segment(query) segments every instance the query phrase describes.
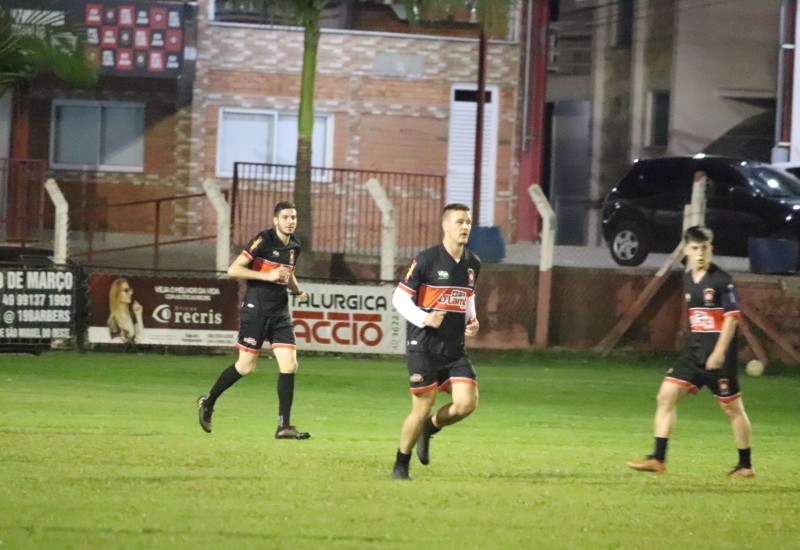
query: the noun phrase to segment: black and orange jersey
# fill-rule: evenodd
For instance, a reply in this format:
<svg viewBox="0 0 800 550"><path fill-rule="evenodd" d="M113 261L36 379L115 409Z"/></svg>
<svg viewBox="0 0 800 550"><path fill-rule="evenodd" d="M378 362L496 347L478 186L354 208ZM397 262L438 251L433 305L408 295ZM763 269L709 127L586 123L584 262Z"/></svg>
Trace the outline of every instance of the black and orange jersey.
<svg viewBox="0 0 800 550"><path fill-rule="evenodd" d="M416 305L425 311L439 310L447 312L439 328L419 327L411 323L407 323L407 343L408 351L417 351L450 356L459 356L465 353L465 331L467 302L472 295L480 269L480 259L465 247L461 258L457 261L448 253L443 243L420 252L413 261L403 280L399 282L398 288L411 295Z"/></svg>
<svg viewBox="0 0 800 550"><path fill-rule="evenodd" d="M284 244L278 236L274 227L261 232L254 238L250 242L242 252L250 261L248 268L256 271L267 272L284 266L293 272L301 251L300 243L290 234L288 243ZM288 280L273 282L253 280L247 280L247 300L255 301L261 304L267 302L274 309L283 309L288 307L288 299L287 290Z"/></svg>
<svg viewBox="0 0 800 550"><path fill-rule="evenodd" d="M686 272L683 277L685 297L688 307L688 312L690 331L688 336L686 352L690 354L697 362L704 362L715 346L720 334L724 320L728 317L739 317L740 313L738 296L732 278L729 274L712 263L700 281L695 284L690 271ZM735 359L736 345L733 341L728 350L728 359Z"/></svg>

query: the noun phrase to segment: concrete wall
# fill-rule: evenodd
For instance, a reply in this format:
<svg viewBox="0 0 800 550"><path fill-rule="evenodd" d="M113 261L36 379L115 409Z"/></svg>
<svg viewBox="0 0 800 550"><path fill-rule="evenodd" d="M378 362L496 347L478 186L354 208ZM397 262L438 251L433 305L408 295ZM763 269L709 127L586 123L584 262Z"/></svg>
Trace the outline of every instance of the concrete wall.
<svg viewBox="0 0 800 550"><path fill-rule="evenodd" d="M636 300L652 277L652 273L635 269L593 269L564 267L553 270L549 347L579 350L591 350L606 336L622 315ZM478 349L509 349L532 348L535 329L538 271L535 266L512 266L500 264L484 264L476 289L477 308L481 329L477 337L468 339L469 346ZM615 347L615 351L626 350L674 353L682 349L687 324L680 272L674 272L645 310ZM795 345L795 349L800 348L800 284L795 277L789 277L734 273L734 279L742 302L755 310ZM772 362L791 363L791 358L757 328L753 331L758 334ZM741 333L739 343L742 362L754 357Z"/></svg>
<svg viewBox="0 0 800 550"><path fill-rule="evenodd" d="M731 0L724 2L709 2L699 3L694 0L677 0L673 78L672 89L673 119L669 148L672 154L688 154L697 152L738 123L764 110L733 98L754 98L774 97L777 71L778 31L780 1Z"/></svg>

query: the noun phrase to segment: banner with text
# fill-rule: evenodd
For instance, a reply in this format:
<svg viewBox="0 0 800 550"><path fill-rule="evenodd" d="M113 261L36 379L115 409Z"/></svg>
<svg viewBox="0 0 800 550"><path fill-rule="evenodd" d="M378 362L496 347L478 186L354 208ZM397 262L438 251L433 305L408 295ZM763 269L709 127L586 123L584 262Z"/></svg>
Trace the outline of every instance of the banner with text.
<svg viewBox="0 0 800 550"><path fill-rule="evenodd" d="M232 279L196 279L186 278L122 277L106 274L92 274L89 279L90 293L89 342L95 344L158 345L222 347L234 345L239 326L239 281ZM309 295L308 303L298 304L293 296L289 298L298 350L349 353L403 354L405 350L405 320L392 308L391 299L395 285L365 286L314 283L305 283L301 286ZM271 344L265 341L264 349L268 350Z"/></svg>
<svg viewBox="0 0 800 550"><path fill-rule="evenodd" d="M232 279L147 277L137 276L122 277L108 274L92 274L89 279L90 293L90 309L88 339L90 343L101 344L199 346L214 347L233 346L238 328L238 282Z"/></svg>
<svg viewBox="0 0 800 550"><path fill-rule="evenodd" d="M309 302L300 305L294 300L290 301L298 350L304 350L355 353L405 354L406 320L391 306L391 297L397 285L365 286L305 283L301 287L309 294Z"/></svg>
<svg viewBox="0 0 800 550"><path fill-rule="evenodd" d="M54 339L70 339L74 336L75 318L75 291L79 285L76 275L72 271L46 268L0 268L0 345L37 344L47 345Z"/></svg>

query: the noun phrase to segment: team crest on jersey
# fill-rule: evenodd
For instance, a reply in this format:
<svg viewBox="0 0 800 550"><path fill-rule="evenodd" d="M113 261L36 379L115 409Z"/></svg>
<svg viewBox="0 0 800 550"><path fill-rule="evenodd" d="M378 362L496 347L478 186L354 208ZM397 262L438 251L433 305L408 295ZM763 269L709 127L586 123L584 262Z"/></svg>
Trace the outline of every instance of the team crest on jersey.
<svg viewBox="0 0 800 550"><path fill-rule="evenodd" d="M439 279L445 279L449 278L449 273L445 270L438 270L438 275Z"/></svg>
<svg viewBox="0 0 800 550"><path fill-rule="evenodd" d="M262 237L258 237L251 245L249 250L251 251L251 252L257 248L262 241L263 240Z"/></svg>
<svg viewBox="0 0 800 550"><path fill-rule="evenodd" d="M720 395L729 395L730 393L730 387L729 380L724 378L718 380L718 388Z"/></svg>
<svg viewBox="0 0 800 550"><path fill-rule="evenodd" d="M714 302L715 292L713 288L707 288L703 290L703 299L704 305L711 306Z"/></svg>
<svg viewBox="0 0 800 550"><path fill-rule="evenodd" d="M278 257L280 255L279 251L275 250L272 251L272 256L274 257Z"/></svg>
<svg viewBox="0 0 800 550"><path fill-rule="evenodd" d="M475 282L475 274L473 269L472 268L468 268L467 272L468 282L469 286L473 286Z"/></svg>
<svg viewBox="0 0 800 550"><path fill-rule="evenodd" d="M292 265L295 263L295 250L291 249L289 255L289 264Z"/></svg>
<svg viewBox="0 0 800 550"><path fill-rule="evenodd" d="M685 299L687 303L691 301L691 295L690 293L686 293L685 295Z"/></svg>
<svg viewBox="0 0 800 550"><path fill-rule="evenodd" d="M413 383L419 383L423 381L423 375L421 374L416 373L410 376L410 382Z"/></svg>
<svg viewBox="0 0 800 550"><path fill-rule="evenodd" d="M416 265L416 260L417 259L413 260L411 265L408 270L403 280L404 282L408 282Z"/></svg>

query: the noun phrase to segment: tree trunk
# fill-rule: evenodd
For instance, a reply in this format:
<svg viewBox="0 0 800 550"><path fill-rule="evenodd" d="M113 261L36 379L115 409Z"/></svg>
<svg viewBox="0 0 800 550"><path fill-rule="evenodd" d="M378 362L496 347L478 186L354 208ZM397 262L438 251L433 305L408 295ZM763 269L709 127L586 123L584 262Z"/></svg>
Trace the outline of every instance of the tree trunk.
<svg viewBox="0 0 800 550"><path fill-rule="evenodd" d="M303 248L304 259L299 265L299 275L312 274L314 262L313 229L313 216L311 196L311 179L312 139L314 123L314 95L318 45L320 36L319 17L319 9L314 15L309 17L305 25L303 63L298 121L298 135L294 199L298 215L298 226L296 234Z"/></svg>

